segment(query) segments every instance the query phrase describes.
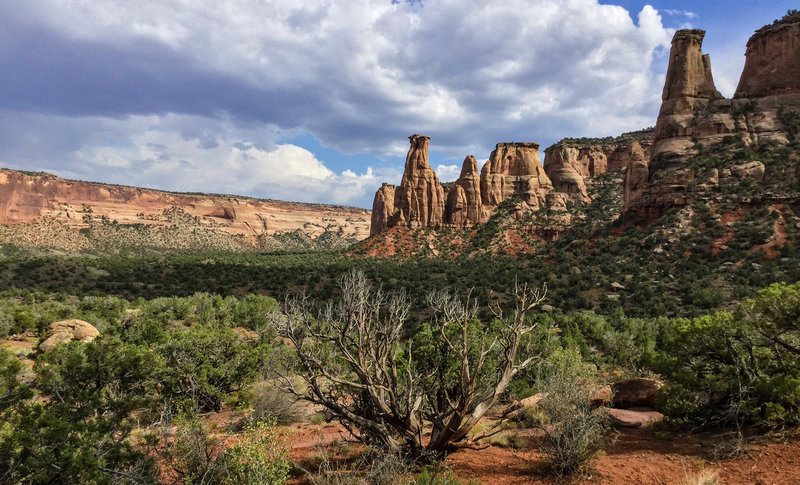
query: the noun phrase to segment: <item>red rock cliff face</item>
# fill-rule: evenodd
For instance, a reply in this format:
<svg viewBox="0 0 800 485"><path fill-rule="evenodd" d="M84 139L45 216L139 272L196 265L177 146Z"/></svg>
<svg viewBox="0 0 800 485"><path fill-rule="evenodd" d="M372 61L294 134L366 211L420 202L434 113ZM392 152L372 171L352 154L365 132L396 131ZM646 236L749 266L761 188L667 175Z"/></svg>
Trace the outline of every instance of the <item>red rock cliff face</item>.
<svg viewBox="0 0 800 485"><path fill-rule="evenodd" d="M380 189L376 193L373 203L373 207L371 219L370 236L377 234L385 230L389 227L389 222L394 213L395 186L384 183Z"/></svg>
<svg viewBox="0 0 800 485"><path fill-rule="evenodd" d="M755 33L748 41L746 51L746 61L737 90L737 97L760 97L800 92L800 15L795 14L773 25L766 26Z"/></svg>
<svg viewBox="0 0 800 485"><path fill-rule="evenodd" d="M519 195L530 208L537 209L547 205L547 194L553 190L553 186L542 166L538 155L539 143L499 143L482 169L481 174L481 192L483 205L488 208L493 208L509 197Z"/></svg>
<svg viewBox="0 0 800 485"><path fill-rule="evenodd" d="M85 227L84 217L97 221L102 218L122 224L139 224L149 226L167 225L159 217L165 209L178 208L197 218L199 224L230 235L255 236L298 230L313 238L327 231L336 231L347 237L360 240L367 237L369 230L369 211L355 208L261 200L243 197L179 194L131 187L65 180L50 174L32 174L0 169L0 225L24 224L46 217L75 228Z"/></svg>
<svg viewBox="0 0 800 485"><path fill-rule="evenodd" d="M702 53L702 42L706 31L696 30L679 30L673 38L665 84L662 95L662 103L654 133L654 146L651 158L651 170L656 170L673 165L692 152L693 138L709 134L730 133L734 127L725 120L720 120L715 117L701 118L697 116L717 100L723 100L722 95L716 90L711 72L710 57Z"/></svg>
<svg viewBox="0 0 800 485"><path fill-rule="evenodd" d="M555 189L568 195L574 202L585 203L590 202L586 185L588 179L611 170L625 169L631 161L639 159L642 153L648 158L652 147L652 131L645 130L641 132L627 133L615 138L593 139L564 139L545 150L544 170L551 180Z"/></svg>
<svg viewBox="0 0 800 485"><path fill-rule="evenodd" d="M794 15L756 32L748 43L746 66L739 85L740 91L735 99L723 99L714 87L707 56L702 55L701 44L704 32L696 30L678 30L673 40L668 72L663 93L663 100L655 130L653 151L648 164L638 161L629 164L625 182L625 202L622 212L645 219L656 219L671 209L686 206L700 199L715 198L720 180L740 172L743 166L761 164L756 160L729 160L729 166L704 169L695 168L684 163L696 153L695 144L706 147L713 145L732 135L748 146L768 142L782 144L788 143L787 128L782 120L781 111L800 113L800 81L798 77L800 61L800 15ZM748 175L759 182L764 177Z"/></svg>
<svg viewBox="0 0 800 485"><path fill-rule="evenodd" d="M463 228L472 226L485 221L486 217L483 208L480 187L480 177L477 166L477 161L474 156L469 156L464 159L460 176L448 194L446 209L446 217L447 223Z"/></svg>
<svg viewBox="0 0 800 485"><path fill-rule="evenodd" d="M428 151L430 137L415 134L409 137L411 146L407 155L404 174L400 186L396 189L394 205L396 220L392 221L391 225L404 225L412 228L429 227L439 227L444 221L445 198L443 189L436 174L429 164Z"/></svg>

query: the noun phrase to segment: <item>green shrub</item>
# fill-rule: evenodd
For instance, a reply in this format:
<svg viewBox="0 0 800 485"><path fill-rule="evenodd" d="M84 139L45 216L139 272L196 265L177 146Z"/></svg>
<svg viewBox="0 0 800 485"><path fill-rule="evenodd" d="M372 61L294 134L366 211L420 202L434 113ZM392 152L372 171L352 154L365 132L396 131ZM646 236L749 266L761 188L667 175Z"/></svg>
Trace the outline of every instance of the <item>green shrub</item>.
<svg viewBox="0 0 800 485"><path fill-rule="evenodd" d="M274 418L255 422L246 428L243 434L237 437L232 445L224 451L225 475L222 483L226 485L283 485L286 481L291 467L285 440L276 431Z"/></svg>

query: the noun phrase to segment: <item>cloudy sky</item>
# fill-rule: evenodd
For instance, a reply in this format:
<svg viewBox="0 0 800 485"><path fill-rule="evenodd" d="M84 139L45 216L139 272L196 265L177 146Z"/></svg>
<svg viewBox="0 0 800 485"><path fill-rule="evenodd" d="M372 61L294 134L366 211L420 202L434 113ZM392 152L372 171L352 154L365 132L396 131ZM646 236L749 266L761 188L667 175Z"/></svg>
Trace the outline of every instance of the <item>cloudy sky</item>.
<svg viewBox="0 0 800 485"><path fill-rule="evenodd" d="M545 147L566 136L606 136L653 125L658 110L670 39L676 28L706 28L705 51L711 54L717 88L731 96L741 71L746 40L755 29L783 15L795 2L776 0L679 1L585 0L148 0L6 0L0 3L0 167L49 172L68 178L173 190L240 194L274 199L369 206L380 182L399 183L410 133L431 135L431 161L443 181L454 179L466 154L485 161L497 141L537 141Z"/></svg>

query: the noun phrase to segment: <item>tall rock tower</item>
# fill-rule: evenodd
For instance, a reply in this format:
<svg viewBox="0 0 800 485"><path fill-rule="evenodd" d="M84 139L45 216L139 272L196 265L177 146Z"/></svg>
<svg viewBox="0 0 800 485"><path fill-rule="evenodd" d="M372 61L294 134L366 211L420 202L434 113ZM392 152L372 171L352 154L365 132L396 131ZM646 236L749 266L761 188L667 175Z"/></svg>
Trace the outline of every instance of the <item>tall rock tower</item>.
<svg viewBox="0 0 800 485"><path fill-rule="evenodd" d="M390 221L390 226L405 225L412 228L429 227L439 227L444 221L445 200L443 188L436 174L429 164L428 151L430 137L415 134L409 137L410 147L406 160L404 174L400 186L396 189L394 202L395 220Z"/></svg>
<svg viewBox="0 0 800 485"><path fill-rule="evenodd" d="M477 159L473 156L467 156L464 161L459 177L448 195L446 210L446 222L459 227L469 227L484 221L485 217L481 198L480 183L480 177L477 166Z"/></svg>

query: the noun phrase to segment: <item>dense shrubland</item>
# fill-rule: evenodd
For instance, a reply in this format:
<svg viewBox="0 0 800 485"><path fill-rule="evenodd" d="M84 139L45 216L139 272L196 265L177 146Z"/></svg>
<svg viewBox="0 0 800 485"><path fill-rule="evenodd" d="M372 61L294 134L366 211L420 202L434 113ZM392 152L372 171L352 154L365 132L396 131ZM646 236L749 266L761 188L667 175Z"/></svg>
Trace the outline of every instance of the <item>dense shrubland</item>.
<svg viewBox="0 0 800 485"><path fill-rule="evenodd" d="M0 299L5 332L31 331L41 336L50 321L79 317L97 326L103 334L91 344L72 343L38 356L30 369L4 349L0 353L0 483L146 483L162 481L247 483L238 479L251 473L285 478L288 468L285 446L268 417L273 402L276 414L287 413L284 397L264 396L292 380L292 389L323 405L371 446L413 456L432 456L480 437L470 429L488 406L544 391L562 397L541 408L540 424L551 431L540 444L550 457L550 468L561 474L581 469L604 443L606 425L590 412L574 412L585 399L585 388L568 385L579 377L661 375L667 383L657 403L676 427L693 428L796 425L800 410L800 285L774 284L730 309L692 318L629 317L620 307L608 314L587 311L569 314L529 307L520 291L507 298L469 296L494 311L480 310L454 294L432 293L430 299L409 290L399 301L388 288L379 290L356 273L342 280L333 300L280 305L270 297L249 294L241 297L197 293L189 296L128 300L111 296L80 296L15 291ZM237 438L238 446L224 446L197 416L210 410L260 408L245 428L250 439ZM415 421L431 424L440 439L430 442L419 429L409 427ZM279 330L293 342L297 353L277 339ZM359 361L358 351L369 353L367 361ZM274 381L275 371L290 381ZM306 384L290 379L302 375Z"/></svg>

